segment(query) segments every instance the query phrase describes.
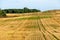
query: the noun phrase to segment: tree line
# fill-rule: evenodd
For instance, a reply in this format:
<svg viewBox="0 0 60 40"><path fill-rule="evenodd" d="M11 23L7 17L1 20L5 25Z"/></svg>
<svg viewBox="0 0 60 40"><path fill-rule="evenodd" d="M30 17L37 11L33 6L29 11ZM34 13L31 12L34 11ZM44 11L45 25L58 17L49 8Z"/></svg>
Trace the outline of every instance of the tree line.
<svg viewBox="0 0 60 40"><path fill-rule="evenodd" d="M40 10L34 9L30 9L26 7L22 8L24 9L6 9L2 10L5 11L7 13L25 13L36 12L40 12Z"/></svg>
<svg viewBox="0 0 60 40"><path fill-rule="evenodd" d="M26 7L22 8L24 9L5 9L1 10L0 8L0 17L6 17L7 12L8 13L13 13L11 14L16 13L18 13L16 14L21 13L27 13L36 12L40 12L40 10L36 9L30 9Z"/></svg>

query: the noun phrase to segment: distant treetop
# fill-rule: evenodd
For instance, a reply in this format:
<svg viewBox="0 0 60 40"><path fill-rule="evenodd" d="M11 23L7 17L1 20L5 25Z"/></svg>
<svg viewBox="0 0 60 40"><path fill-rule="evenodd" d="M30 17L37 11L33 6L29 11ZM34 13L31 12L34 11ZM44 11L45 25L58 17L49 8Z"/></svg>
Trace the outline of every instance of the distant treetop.
<svg viewBox="0 0 60 40"><path fill-rule="evenodd" d="M22 8L24 9L6 9L2 10L5 11L7 13L25 13L36 12L40 12L40 10L36 9L30 9L26 7Z"/></svg>

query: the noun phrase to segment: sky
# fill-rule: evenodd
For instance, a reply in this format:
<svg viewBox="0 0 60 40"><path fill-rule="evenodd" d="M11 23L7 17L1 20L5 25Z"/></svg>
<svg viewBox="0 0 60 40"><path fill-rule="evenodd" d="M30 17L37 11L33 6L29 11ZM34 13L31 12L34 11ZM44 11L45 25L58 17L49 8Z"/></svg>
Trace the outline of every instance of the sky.
<svg viewBox="0 0 60 40"><path fill-rule="evenodd" d="M41 11L47 10L60 9L60 0L0 0L0 8L3 9L13 9L11 8L17 9L27 7L27 8L36 9L43 10Z"/></svg>

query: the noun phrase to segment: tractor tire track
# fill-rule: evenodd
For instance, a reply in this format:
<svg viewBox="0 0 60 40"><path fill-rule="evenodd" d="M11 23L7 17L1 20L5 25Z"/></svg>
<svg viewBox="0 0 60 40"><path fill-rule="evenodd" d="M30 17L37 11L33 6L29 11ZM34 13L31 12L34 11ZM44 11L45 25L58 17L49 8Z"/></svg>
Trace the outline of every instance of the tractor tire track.
<svg viewBox="0 0 60 40"><path fill-rule="evenodd" d="M46 31L57 39L56 40L60 40L59 38L53 34L54 30L47 24L48 22L46 22L46 20L41 21L43 22L43 24L46 24L44 25L46 27ZM45 25L46 25L46 26Z"/></svg>

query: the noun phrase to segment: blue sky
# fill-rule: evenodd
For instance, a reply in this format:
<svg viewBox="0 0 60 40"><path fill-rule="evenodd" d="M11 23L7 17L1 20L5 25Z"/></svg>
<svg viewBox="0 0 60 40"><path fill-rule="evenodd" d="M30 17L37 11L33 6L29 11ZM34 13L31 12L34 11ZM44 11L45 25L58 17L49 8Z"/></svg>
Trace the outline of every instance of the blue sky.
<svg viewBox="0 0 60 40"><path fill-rule="evenodd" d="M0 7L1 9L5 9L8 8L6 9L11 8L24 8L25 7L38 9L43 10L49 10L56 9L60 9L60 0L1 0L0 3Z"/></svg>

